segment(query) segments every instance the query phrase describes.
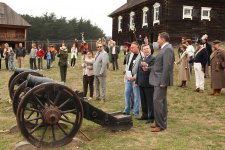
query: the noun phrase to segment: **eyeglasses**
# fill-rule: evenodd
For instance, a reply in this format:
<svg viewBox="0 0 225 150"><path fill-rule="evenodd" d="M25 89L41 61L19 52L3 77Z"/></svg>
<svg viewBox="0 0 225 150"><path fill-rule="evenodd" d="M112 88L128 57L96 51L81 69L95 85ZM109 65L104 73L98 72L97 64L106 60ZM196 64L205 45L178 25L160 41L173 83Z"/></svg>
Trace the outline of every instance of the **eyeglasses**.
<svg viewBox="0 0 225 150"><path fill-rule="evenodd" d="M103 46L99 46L96 48L101 48Z"/></svg>

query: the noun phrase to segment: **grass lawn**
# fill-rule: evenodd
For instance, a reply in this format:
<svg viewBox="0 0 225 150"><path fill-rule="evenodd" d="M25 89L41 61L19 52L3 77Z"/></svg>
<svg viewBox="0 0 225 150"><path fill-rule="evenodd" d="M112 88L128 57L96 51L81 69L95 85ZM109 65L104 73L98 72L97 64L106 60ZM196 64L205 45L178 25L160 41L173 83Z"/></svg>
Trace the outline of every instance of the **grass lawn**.
<svg viewBox="0 0 225 150"><path fill-rule="evenodd" d="M150 126L145 124L145 121L137 121L134 116L133 118L134 125L130 130L121 132L113 132L94 123L83 119L81 130L91 138L90 143L79 131L76 136L84 141L86 144L78 149L128 149L132 150L159 149L163 150L174 149L180 150L187 149L197 150L198 149L225 149L225 90L222 90L222 96L216 97L207 95L213 90L210 87L210 78L205 79L205 93L196 93L192 91L195 89L195 79L193 74L187 88L179 88L175 85L168 88L168 128L164 131L157 133L152 133ZM102 104L90 101L91 104L107 112L119 111L123 111L125 105L124 92L124 76L123 71L125 67L123 64L123 53L121 51L119 61L119 71L110 71L112 67L111 63L108 72L106 86L106 103ZM2 102L0 105L0 130L6 129L8 130L12 125L16 124L16 119L13 113L7 112L5 110L11 106L11 104L5 102L10 98L7 85L10 77L13 73L8 71L5 69L4 60L2 60L2 69L0 72L1 79L0 84L0 92L2 96ZM82 91L83 85L82 78L81 57L80 52L74 68L68 68L66 87L67 86L72 89L77 89ZM22 136L20 132L16 133L0 133L0 149L13 149L14 145L25 140ZM53 79L57 81L60 81L59 67L57 65L58 59L57 57L53 67L49 70L46 69L46 59L43 65L44 69L41 73L45 76ZM25 58L25 67L29 69L29 59L27 55ZM176 60L178 59L177 52L175 48ZM175 70L178 72L178 65ZM17 63L15 60L15 65L17 68ZM176 85L180 84L179 80ZM157 51L154 54L156 57Z"/></svg>

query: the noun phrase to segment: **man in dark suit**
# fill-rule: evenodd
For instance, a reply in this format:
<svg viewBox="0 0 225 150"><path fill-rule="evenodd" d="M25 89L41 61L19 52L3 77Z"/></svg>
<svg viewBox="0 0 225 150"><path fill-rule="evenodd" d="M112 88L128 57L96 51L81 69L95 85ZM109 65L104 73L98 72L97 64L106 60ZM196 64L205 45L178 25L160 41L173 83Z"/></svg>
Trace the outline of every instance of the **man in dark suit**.
<svg viewBox="0 0 225 150"><path fill-rule="evenodd" d="M169 42L169 34L165 32L159 34L158 39L158 44L160 48L161 46L160 50L155 59L154 67L150 67L151 71L149 79L149 83L154 86L154 92L153 101L154 107L155 125L152 125L152 132L158 132L167 128L167 112L168 114L167 105L167 87L169 86L173 86L173 66L175 58L174 53L173 47L172 46Z"/></svg>
<svg viewBox="0 0 225 150"><path fill-rule="evenodd" d="M142 59L140 59L138 67L137 76L135 82L135 87L138 87L139 85L140 91L141 102L142 110L142 115L140 118L136 118L136 119L141 120L148 120L146 123L146 124L155 122L154 121L154 113L153 100L154 86L150 85L149 83L149 79L150 71L148 68L153 66L155 61L155 57L151 55L151 50L149 45L148 44L144 44L142 47L142 50L144 54L144 58Z"/></svg>
<svg viewBox="0 0 225 150"><path fill-rule="evenodd" d="M152 44L148 42L148 38L146 36L144 39L144 43L142 44L148 44L150 47L151 51L151 55L153 55L154 51L153 45Z"/></svg>
<svg viewBox="0 0 225 150"><path fill-rule="evenodd" d="M118 54L120 53L120 49L119 46L117 46L115 41L113 41L113 46L109 49L111 49L111 55L112 59L113 69L112 71L116 70L115 69L115 65L116 67L117 71L119 69L118 66L118 60L117 62L118 58Z"/></svg>
<svg viewBox="0 0 225 150"><path fill-rule="evenodd" d="M0 44L0 71L1 69L1 58L3 58L3 49Z"/></svg>

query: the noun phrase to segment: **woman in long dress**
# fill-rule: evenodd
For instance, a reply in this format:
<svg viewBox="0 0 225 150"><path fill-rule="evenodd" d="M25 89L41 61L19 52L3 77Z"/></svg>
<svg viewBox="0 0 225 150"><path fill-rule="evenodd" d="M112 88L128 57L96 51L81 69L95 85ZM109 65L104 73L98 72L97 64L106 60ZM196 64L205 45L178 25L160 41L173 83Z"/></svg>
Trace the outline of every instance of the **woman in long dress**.
<svg viewBox="0 0 225 150"><path fill-rule="evenodd" d="M178 76L178 80L182 81L180 86L177 87L182 87L182 88L186 87L186 82L189 81L190 81L190 76L189 61L189 55L187 51L186 50L187 46L186 44L182 44L181 47L182 52L183 52L180 58L176 63L175 61L176 66L177 64L181 64L179 70Z"/></svg>

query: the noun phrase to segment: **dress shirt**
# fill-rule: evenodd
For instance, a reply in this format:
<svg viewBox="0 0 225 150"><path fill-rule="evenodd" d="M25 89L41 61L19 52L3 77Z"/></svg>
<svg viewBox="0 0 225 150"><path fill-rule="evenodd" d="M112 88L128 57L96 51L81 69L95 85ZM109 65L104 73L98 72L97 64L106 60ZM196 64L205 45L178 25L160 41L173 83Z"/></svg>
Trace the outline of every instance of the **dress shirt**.
<svg viewBox="0 0 225 150"><path fill-rule="evenodd" d="M189 45L186 50L188 53L190 57L194 55L195 50L193 46L191 45Z"/></svg>
<svg viewBox="0 0 225 150"><path fill-rule="evenodd" d="M115 47L115 45L112 49L112 54L116 54Z"/></svg>

